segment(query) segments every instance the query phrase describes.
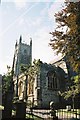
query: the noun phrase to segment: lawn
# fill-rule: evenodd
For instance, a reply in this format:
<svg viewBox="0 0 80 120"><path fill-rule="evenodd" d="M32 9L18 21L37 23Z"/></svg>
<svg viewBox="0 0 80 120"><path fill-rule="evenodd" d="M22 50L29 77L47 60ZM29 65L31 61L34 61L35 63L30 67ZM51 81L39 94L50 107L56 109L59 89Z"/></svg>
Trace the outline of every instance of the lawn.
<svg viewBox="0 0 80 120"><path fill-rule="evenodd" d="M29 114L26 114L26 118L28 118L32 119L33 117L33 120L43 120L43 119L34 115L33 116Z"/></svg>
<svg viewBox="0 0 80 120"><path fill-rule="evenodd" d="M32 119L33 118L35 120L43 120L43 119L33 115L34 116L27 114L26 113L26 118L28 118ZM4 106L0 105L0 110L4 110ZM12 109L12 115L16 114L15 113L14 109L13 111Z"/></svg>

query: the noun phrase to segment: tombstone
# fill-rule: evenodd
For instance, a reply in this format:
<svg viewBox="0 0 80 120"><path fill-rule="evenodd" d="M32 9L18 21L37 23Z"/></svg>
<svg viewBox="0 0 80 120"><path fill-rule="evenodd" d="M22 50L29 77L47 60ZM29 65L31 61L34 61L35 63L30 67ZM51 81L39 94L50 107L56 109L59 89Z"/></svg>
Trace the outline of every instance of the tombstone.
<svg viewBox="0 0 80 120"><path fill-rule="evenodd" d="M71 111L71 105L67 105L69 106L66 106L66 110L69 111Z"/></svg>
<svg viewBox="0 0 80 120"><path fill-rule="evenodd" d="M26 116L26 103L22 101L17 102L15 103L16 111L16 118L25 118Z"/></svg>
<svg viewBox="0 0 80 120"><path fill-rule="evenodd" d="M56 116L56 112L54 104L54 101L51 101L50 104L50 115L52 119L53 120L58 120L58 117Z"/></svg>

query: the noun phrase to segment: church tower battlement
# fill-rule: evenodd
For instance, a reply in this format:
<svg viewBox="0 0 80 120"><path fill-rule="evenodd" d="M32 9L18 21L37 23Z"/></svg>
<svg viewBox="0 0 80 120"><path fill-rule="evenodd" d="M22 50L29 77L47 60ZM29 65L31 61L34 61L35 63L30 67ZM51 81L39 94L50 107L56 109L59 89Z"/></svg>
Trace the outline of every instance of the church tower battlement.
<svg viewBox="0 0 80 120"><path fill-rule="evenodd" d="M13 65L14 75L17 76L20 74L20 68L21 64L26 65L33 63L32 62L32 40L30 37L30 45L28 45L22 42L22 36L20 36L19 41L19 42L18 44L16 40L15 48L13 61Z"/></svg>

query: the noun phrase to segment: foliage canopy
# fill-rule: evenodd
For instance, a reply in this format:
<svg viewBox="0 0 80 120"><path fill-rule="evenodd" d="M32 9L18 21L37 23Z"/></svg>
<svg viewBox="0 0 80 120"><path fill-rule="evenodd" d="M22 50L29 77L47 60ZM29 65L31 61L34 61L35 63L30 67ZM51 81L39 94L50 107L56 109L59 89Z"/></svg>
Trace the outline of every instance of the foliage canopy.
<svg viewBox="0 0 80 120"><path fill-rule="evenodd" d="M77 92L80 92L80 89L77 88L80 88L80 1L78 2L66 2L65 0L65 7L59 12L55 14L55 18L57 23L57 27L54 32L49 33L52 34L52 38L50 44L52 48L53 49L57 51L57 55L58 53L62 53L62 56L66 56L67 57L67 61L73 69L75 71L76 71L78 77L74 79L75 88L77 89Z"/></svg>

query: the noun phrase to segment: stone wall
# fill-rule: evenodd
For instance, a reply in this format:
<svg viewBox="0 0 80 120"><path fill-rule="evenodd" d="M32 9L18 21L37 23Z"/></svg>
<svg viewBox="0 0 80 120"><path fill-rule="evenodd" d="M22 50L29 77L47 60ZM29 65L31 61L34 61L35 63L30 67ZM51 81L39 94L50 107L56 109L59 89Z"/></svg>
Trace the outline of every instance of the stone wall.
<svg viewBox="0 0 80 120"><path fill-rule="evenodd" d="M47 70L44 68L43 67L41 74L41 80L40 78L41 82L41 97L42 103L42 107L49 107L50 102L53 101L54 101L54 103L60 102L59 101L59 99L57 94L57 90L53 89L55 90L49 90L48 87L48 81L47 76L48 70ZM49 69L50 71L50 68Z"/></svg>

